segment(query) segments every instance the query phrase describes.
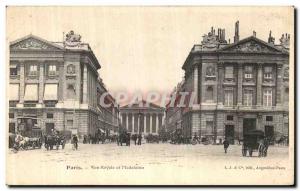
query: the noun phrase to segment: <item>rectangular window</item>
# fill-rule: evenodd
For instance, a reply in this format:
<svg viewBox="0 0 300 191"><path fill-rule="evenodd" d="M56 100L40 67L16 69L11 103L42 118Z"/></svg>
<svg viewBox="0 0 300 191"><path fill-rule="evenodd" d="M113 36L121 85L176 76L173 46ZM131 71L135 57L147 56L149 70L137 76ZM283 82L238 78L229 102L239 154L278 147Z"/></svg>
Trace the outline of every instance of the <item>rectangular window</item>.
<svg viewBox="0 0 300 191"><path fill-rule="evenodd" d="M234 72L234 67L232 66L226 66L225 69L225 77L226 79L230 79L234 78L234 74L233 76Z"/></svg>
<svg viewBox="0 0 300 191"><path fill-rule="evenodd" d="M10 76L17 76L18 74L18 70L17 65L10 65Z"/></svg>
<svg viewBox="0 0 300 191"><path fill-rule="evenodd" d="M207 133L213 133L213 121L206 121L206 129Z"/></svg>
<svg viewBox="0 0 300 191"><path fill-rule="evenodd" d="M37 75L37 65L30 65L29 71L29 75Z"/></svg>
<svg viewBox="0 0 300 191"><path fill-rule="evenodd" d="M273 116L266 116L266 121L273 121Z"/></svg>
<svg viewBox="0 0 300 191"><path fill-rule="evenodd" d="M53 113L47 113L47 118L53 118Z"/></svg>
<svg viewBox="0 0 300 191"><path fill-rule="evenodd" d="M73 120L67 120L66 125L68 129L74 128L73 127Z"/></svg>
<svg viewBox="0 0 300 191"><path fill-rule="evenodd" d="M9 123L9 132L11 133L15 133L15 123Z"/></svg>
<svg viewBox="0 0 300 191"><path fill-rule="evenodd" d="M56 65L49 65L48 70L48 75L51 76L57 75L56 74Z"/></svg>
<svg viewBox="0 0 300 191"><path fill-rule="evenodd" d="M272 67L268 66L266 67L264 67L264 78L267 79L272 79Z"/></svg>
<svg viewBox="0 0 300 191"><path fill-rule="evenodd" d="M9 101L9 107L16 107L16 106L18 102L16 101Z"/></svg>
<svg viewBox="0 0 300 191"><path fill-rule="evenodd" d="M263 99L263 105L266 106L272 106L272 90L264 90Z"/></svg>
<svg viewBox="0 0 300 191"><path fill-rule="evenodd" d="M253 94L252 90L245 90L244 97L244 105L247 106L252 106L253 100Z"/></svg>
<svg viewBox="0 0 300 191"><path fill-rule="evenodd" d="M229 121L233 121L233 116L231 115L227 115L227 120Z"/></svg>
<svg viewBox="0 0 300 191"><path fill-rule="evenodd" d="M14 118L14 113L9 113L9 118L12 119Z"/></svg>
<svg viewBox="0 0 300 191"><path fill-rule="evenodd" d="M227 106L232 106L233 104L233 91L231 90L225 90L224 105Z"/></svg>
<svg viewBox="0 0 300 191"><path fill-rule="evenodd" d="M246 79L250 79L254 77L253 76L252 73L253 75L253 70L252 66L245 66L245 71L244 69L245 73L245 77Z"/></svg>
<svg viewBox="0 0 300 191"><path fill-rule="evenodd" d="M264 76L265 79L272 79L272 73L265 73Z"/></svg>

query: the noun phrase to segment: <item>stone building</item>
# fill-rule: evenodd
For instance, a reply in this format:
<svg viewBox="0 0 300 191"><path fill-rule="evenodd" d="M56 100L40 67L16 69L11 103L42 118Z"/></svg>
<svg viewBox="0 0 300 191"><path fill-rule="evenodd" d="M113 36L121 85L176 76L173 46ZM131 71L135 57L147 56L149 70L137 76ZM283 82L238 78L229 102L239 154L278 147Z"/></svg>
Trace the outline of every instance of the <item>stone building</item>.
<svg viewBox="0 0 300 191"><path fill-rule="evenodd" d="M64 42L50 42L33 35L30 35L10 43L9 78L9 131L14 132L18 130L20 123L24 123L30 126L35 126L44 130L47 134L54 128L61 131L80 135L94 133L96 129L101 127L101 122L98 118L102 113L97 104L97 88L99 85L98 72L100 65L89 44L81 42L81 36L71 31L66 36Z"/></svg>
<svg viewBox="0 0 300 191"><path fill-rule="evenodd" d="M152 103L148 103L145 101L141 101L130 105L131 104L121 107L120 106L121 125L122 127L127 129L127 133L128 132L132 134L138 134L140 133L145 135L150 134L158 134L164 124L164 108L158 106Z"/></svg>
<svg viewBox="0 0 300 191"><path fill-rule="evenodd" d="M179 103L181 98L180 92L182 92L182 89L184 82L183 80L182 82L178 83L171 93L172 96L175 96L174 101L174 105L172 105L172 100L171 100L166 104L165 119L165 125L167 132L172 133L170 132L174 132L177 129L182 129L182 114L184 109L183 107L179 107Z"/></svg>
<svg viewBox="0 0 300 191"><path fill-rule="evenodd" d="M204 35L201 44L194 45L187 58L182 68L185 72L185 78L182 91L189 92L194 92L196 95L196 100L194 105L183 112L182 125L184 132L184 136L190 137L195 134L210 137L213 141L217 142L227 137L233 142L238 139L242 139L243 133L253 129L258 129L264 131L266 136L271 137L288 136L288 131L289 123L288 118L289 114L288 110L289 96L289 44L290 36L286 34L280 38L280 44L275 44L275 40L270 31L267 42L257 38L254 30L253 35L244 39L239 40L239 23L237 22L235 26L235 34L233 43L225 41L225 29L218 29L217 33L213 27L210 32Z"/></svg>
<svg viewBox="0 0 300 191"><path fill-rule="evenodd" d="M102 79L99 76L98 81L97 88L98 108L101 111L98 119L100 122L100 129L107 132L107 134L113 133L113 134L117 132L119 127L119 119L120 121L119 114L119 106L116 102L114 98L112 96L108 91ZM106 107L103 105L101 105L101 96L105 96L104 99L104 103L108 105L110 106Z"/></svg>

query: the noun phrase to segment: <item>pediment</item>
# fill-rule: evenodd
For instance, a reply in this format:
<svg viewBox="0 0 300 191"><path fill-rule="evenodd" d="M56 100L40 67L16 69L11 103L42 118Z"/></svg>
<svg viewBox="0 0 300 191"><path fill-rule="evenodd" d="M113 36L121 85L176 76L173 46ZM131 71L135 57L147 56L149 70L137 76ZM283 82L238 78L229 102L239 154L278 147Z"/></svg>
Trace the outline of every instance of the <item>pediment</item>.
<svg viewBox="0 0 300 191"><path fill-rule="evenodd" d="M52 50L50 51L57 50L61 50L64 48L40 38L32 35L30 35L15 41L10 44L10 49L13 50Z"/></svg>
<svg viewBox="0 0 300 191"><path fill-rule="evenodd" d="M253 37L250 37L240 41L237 43L223 47L220 51L225 52L231 52L250 53L283 53L281 50L263 41L252 36Z"/></svg>

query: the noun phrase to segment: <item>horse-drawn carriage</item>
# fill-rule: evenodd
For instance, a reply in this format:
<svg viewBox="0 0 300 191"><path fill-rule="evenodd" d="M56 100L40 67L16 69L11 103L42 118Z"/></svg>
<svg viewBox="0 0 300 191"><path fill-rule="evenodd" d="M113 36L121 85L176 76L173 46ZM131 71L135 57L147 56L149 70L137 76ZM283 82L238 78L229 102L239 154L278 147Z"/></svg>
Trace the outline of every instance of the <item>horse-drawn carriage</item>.
<svg viewBox="0 0 300 191"><path fill-rule="evenodd" d="M40 149L42 145L42 138L40 137L25 137L20 134L16 134L14 135L10 134L9 139L10 139L10 143L9 146L15 150L13 151L17 151L21 149L23 150L34 149L39 148Z"/></svg>
<svg viewBox="0 0 300 191"><path fill-rule="evenodd" d="M169 143L174 144L180 144L185 143L185 141L182 131L182 129L176 129L175 131L171 133L171 142Z"/></svg>
<svg viewBox="0 0 300 191"><path fill-rule="evenodd" d="M121 128L120 126L117 139L117 144L118 146L122 146L123 144L124 142L126 146L130 146L130 144L131 134L127 132L125 128Z"/></svg>
<svg viewBox="0 0 300 191"><path fill-rule="evenodd" d="M13 148L15 152L21 149L25 150L30 149L41 148L42 146L42 131L37 125L37 118L29 117L19 117L17 118L18 122L18 127L16 131L17 132L10 132L9 135L9 148Z"/></svg>
<svg viewBox="0 0 300 191"><path fill-rule="evenodd" d="M267 154L268 146L268 140L265 138L264 133L263 131L259 130L253 130L245 133L243 137L242 154L244 157L247 156L247 152L248 152L250 157L252 157L253 152L257 152L259 153L258 156L263 156L264 158Z"/></svg>
<svg viewBox="0 0 300 191"><path fill-rule="evenodd" d="M59 131L57 134L53 134L45 135L44 137L45 145L44 145L47 150L53 150L54 146L55 147L57 151L61 145L62 150L63 149L64 149L66 143L66 139L64 135L60 134L59 135Z"/></svg>

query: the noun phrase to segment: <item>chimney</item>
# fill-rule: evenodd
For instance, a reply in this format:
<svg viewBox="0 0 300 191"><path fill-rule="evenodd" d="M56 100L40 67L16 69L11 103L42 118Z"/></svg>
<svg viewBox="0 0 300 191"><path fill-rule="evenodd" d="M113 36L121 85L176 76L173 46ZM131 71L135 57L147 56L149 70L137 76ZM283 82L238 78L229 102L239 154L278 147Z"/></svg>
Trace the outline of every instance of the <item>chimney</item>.
<svg viewBox="0 0 300 191"><path fill-rule="evenodd" d="M239 22L238 20L235 24L235 30L234 43L237 43L239 40Z"/></svg>
<svg viewBox="0 0 300 191"><path fill-rule="evenodd" d="M225 41L225 29L223 29L223 39L221 40Z"/></svg>
<svg viewBox="0 0 300 191"><path fill-rule="evenodd" d="M253 36L256 37L256 31L253 30Z"/></svg>

